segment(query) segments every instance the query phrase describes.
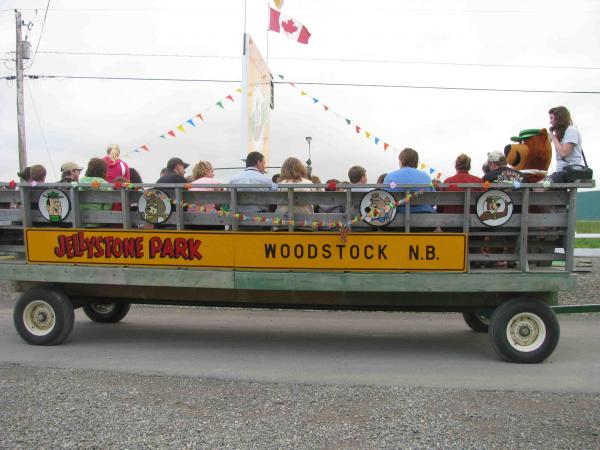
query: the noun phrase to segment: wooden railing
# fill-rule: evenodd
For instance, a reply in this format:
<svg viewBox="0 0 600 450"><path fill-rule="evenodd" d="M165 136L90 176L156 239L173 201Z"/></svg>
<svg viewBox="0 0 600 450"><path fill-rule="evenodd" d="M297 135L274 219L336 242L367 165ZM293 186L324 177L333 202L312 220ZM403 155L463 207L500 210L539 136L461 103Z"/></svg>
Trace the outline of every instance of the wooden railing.
<svg viewBox="0 0 600 450"><path fill-rule="evenodd" d="M463 232L469 235L469 259L471 267L516 266L522 272L551 265L553 261L564 261L564 270L573 271L573 256L577 189L593 187L593 183L555 184L545 189L541 184L522 184L518 188L504 184L491 185L486 189L501 189L509 195L515 208L512 217L504 225L492 228L484 225L474 212L478 197L485 191L481 184L453 184L464 191L445 191L451 186L440 184L435 192L421 190L427 186L413 185L397 185L407 192L393 192L395 199L402 203L409 196L408 205L460 205L463 213L438 213L414 214L406 207L404 212L398 212L393 222L384 227L375 228L361 220L359 206L366 189L380 189L389 190L389 186L339 184L336 191L324 191L325 185L315 185L319 192L302 192L294 190L307 185L194 185L193 187L211 187L220 189L216 191L194 191L181 184L151 184L131 185L124 189L98 190L89 185L73 186L66 184L11 185L0 182L0 253L23 253L23 228L54 226L80 228L91 226L131 229L152 227L141 216L135 206L144 189L157 188L168 194L172 200L174 212L160 227L181 230L221 227L225 230L242 232L246 230L312 230L336 232L345 227L350 232L376 231L381 232ZM60 224L49 224L36 207L42 192L49 188L58 188L66 193L70 201L70 212ZM276 204L338 204L343 206L343 213L295 214L292 207L286 215L273 212ZM130 205L121 211L104 210L100 211L82 210L80 205L93 203ZM213 202L221 208L211 212L190 212L192 205L200 205ZM263 205L266 212L247 212L248 205Z"/></svg>

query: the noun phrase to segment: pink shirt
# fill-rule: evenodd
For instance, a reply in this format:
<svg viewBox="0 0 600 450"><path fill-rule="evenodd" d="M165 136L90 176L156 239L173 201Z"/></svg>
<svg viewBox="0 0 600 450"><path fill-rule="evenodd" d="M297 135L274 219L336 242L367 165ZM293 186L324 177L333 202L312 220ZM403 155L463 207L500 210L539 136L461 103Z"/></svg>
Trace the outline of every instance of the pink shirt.
<svg viewBox="0 0 600 450"><path fill-rule="evenodd" d="M201 206L203 206L203 212L210 213L216 209L215 203L206 203L202 204L198 203L194 203L193 205L188 206L188 212L201 212ZM192 182L192 185L197 184L220 184L222 183L214 178L202 177ZM214 191L216 188L204 187L196 187L189 190L192 191Z"/></svg>

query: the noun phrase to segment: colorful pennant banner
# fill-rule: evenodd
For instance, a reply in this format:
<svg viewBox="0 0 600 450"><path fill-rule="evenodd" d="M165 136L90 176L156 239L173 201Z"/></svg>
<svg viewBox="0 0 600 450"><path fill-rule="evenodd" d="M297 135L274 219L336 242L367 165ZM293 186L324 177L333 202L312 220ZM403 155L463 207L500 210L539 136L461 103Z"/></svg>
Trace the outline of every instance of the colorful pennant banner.
<svg viewBox="0 0 600 450"><path fill-rule="evenodd" d="M398 148L393 146L386 142L382 141L382 139L370 131L365 130L354 122L354 129L357 134L364 135L367 140L373 141L376 146L381 142L383 142L383 148L385 152L388 148L392 148L393 150L400 151ZM325 106L320 99L314 97L301 88L300 93L301 96L306 96L312 99L314 105L320 102L324 108L324 112L328 112L330 111L337 117L344 120L349 127L353 122L352 120L342 115L335 111L329 106ZM431 176L432 175L437 172L437 179L439 180L443 174L437 170L421 162L421 169L423 170L428 167ZM296 83L286 80L282 74L276 75L285 83L297 89Z"/></svg>
<svg viewBox="0 0 600 450"><path fill-rule="evenodd" d="M234 96L236 94L241 94L243 88L238 88L232 93L224 97L210 106L202 110L202 111L187 119L175 127L167 131L156 138L151 140L144 144L134 149L124 153L123 157L129 157L131 154L145 152L150 152L153 144L160 139L167 140L169 137L176 138L178 134L186 133L186 130L189 130L193 128L197 128L197 126L205 121L204 115L208 111L217 109L218 110L225 110L225 100L232 103L236 103Z"/></svg>

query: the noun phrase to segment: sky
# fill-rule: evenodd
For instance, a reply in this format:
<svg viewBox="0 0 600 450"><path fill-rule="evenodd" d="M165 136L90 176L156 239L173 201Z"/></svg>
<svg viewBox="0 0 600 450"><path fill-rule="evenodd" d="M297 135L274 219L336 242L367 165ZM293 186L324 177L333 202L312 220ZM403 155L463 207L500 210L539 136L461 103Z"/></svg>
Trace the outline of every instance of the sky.
<svg viewBox="0 0 600 450"><path fill-rule="evenodd" d="M14 8L19 9L31 30L24 29L36 58L26 62L25 75L40 75L39 79L25 79L25 118L28 164L43 164L48 170L47 182L59 179L60 164L71 160L85 166L91 157L103 157L109 144L118 143L127 163L139 170L145 182L154 182L170 157L177 156L191 164L207 159L217 168L242 166L240 94L236 92L242 77L242 46L244 30L253 36L276 81L296 81L296 88L283 82L275 85L275 109L271 111L270 165L279 166L289 155L308 160L307 136L312 136L311 157L314 175L345 180L351 165L365 166L370 183L381 174L398 168L398 151L408 146L417 150L426 170L443 179L453 174L455 156L464 152L472 157L472 173L478 175L489 151L502 150L521 129L548 127L548 108L565 105L582 135L587 161L597 174L600 169L600 52L600 1L431 1L285 0L281 12L303 23L312 34L307 46L268 31L268 1L177 0L165 1L139 0L0 0L0 124L0 182L17 179L18 164L15 81L3 79L14 75L15 25ZM181 81L91 79L86 77L176 79ZM216 170L216 177L225 181L239 170ZM177 137L159 138L172 129ZM194 117L195 128L185 121Z"/></svg>

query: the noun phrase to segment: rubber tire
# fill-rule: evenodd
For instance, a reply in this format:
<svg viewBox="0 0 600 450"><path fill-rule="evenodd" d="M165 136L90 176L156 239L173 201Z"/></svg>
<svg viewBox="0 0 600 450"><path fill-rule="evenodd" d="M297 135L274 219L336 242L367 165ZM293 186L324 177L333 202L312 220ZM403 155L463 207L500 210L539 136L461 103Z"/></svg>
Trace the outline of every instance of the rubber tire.
<svg viewBox="0 0 600 450"><path fill-rule="evenodd" d="M41 346L58 345L65 341L72 331L74 324L74 310L70 299L62 292L54 288L42 287L35 287L26 291L20 296L15 305L13 313L13 319L15 327L19 335L28 343ZM28 306L33 302L40 300L48 304L51 308L54 314L55 325L46 335L37 335L31 332L24 320L24 314Z"/></svg>
<svg viewBox="0 0 600 450"><path fill-rule="evenodd" d="M511 362L528 364L539 363L543 361L551 355L558 343L560 335L560 329L558 321L554 313L550 307L540 300L527 298L516 298L505 302L498 306L494 311L492 315L489 330L489 337L493 348L502 359ZM531 351L521 351L513 347L508 340L507 331L507 327L512 318L521 313L529 313L537 315L543 323L546 329L546 334L542 343L538 348Z"/></svg>
<svg viewBox="0 0 600 450"><path fill-rule="evenodd" d="M92 321L100 323L116 323L122 320L128 313L130 309L130 303L124 302L107 302L105 303L96 302L83 305L83 311ZM114 305L114 308L109 312L102 312L94 308L95 304L110 305Z"/></svg>
<svg viewBox="0 0 600 450"><path fill-rule="evenodd" d="M476 311L470 311L468 312L463 312L463 318L467 325L474 331L480 333L488 333L489 329L489 319L487 323L481 321L480 314Z"/></svg>

